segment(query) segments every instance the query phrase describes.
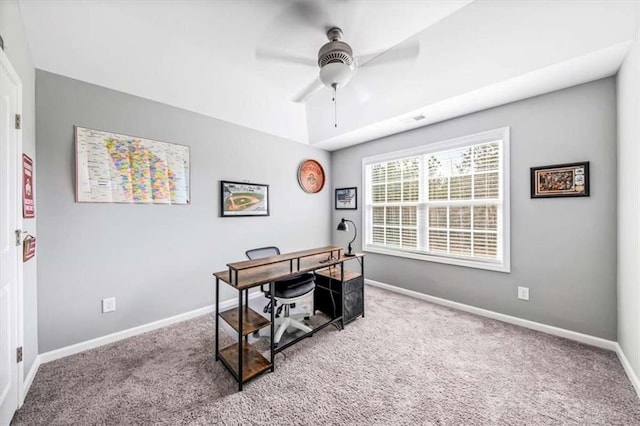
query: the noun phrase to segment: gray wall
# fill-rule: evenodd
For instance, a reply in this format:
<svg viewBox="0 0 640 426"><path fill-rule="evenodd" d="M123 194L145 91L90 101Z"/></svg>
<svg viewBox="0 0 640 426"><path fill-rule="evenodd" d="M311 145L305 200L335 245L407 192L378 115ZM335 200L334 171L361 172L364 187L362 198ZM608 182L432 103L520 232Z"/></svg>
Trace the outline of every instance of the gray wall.
<svg viewBox="0 0 640 426"><path fill-rule="evenodd" d="M284 252L329 244L329 208L331 201L331 182L318 194L304 194L296 181L297 166L306 158L316 158L329 172L330 154L324 151L172 107L38 70L36 76L38 172L39 282L39 341L41 353L213 304L214 290L212 272L224 269L226 263L244 259L245 249L267 245L278 245ZM78 125L189 145L191 149L191 206L181 206L74 203L74 175L75 171L73 125ZM271 217L219 218L219 184L220 180L250 181L270 185ZM117 297L117 312L101 314L101 298ZM223 285L222 298L227 299L237 294Z"/></svg>
<svg viewBox="0 0 640 426"><path fill-rule="evenodd" d="M361 158L368 156L403 149L506 126L511 127L511 273L502 273L375 254L367 255L366 277L373 280L490 310L616 341L616 90L614 78L609 78L469 115L332 153L333 187L357 186L359 190L358 206L362 206ZM576 161L591 161L591 197L530 200L530 167ZM333 212L333 223L344 217L354 220L362 230L362 207L356 211ZM530 287L530 302L517 300L517 286ZM333 241L342 245L347 238L334 230ZM360 238L356 247L362 247Z"/></svg>
<svg viewBox="0 0 640 426"><path fill-rule="evenodd" d="M35 71L31 57L17 1L13 0L2 0L0 4L0 34L4 38L5 52L22 81L22 136L23 152L30 156L36 165L36 143L35 130L36 126L35 107ZM24 338L23 354L24 364L24 377L28 374L38 353L37 283L37 265L40 254L38 253L35 258L23 264L23 316ZM36 219L23 219L23 229L36 236ZM36 216L40 215L37 197L37 170L36 174L36 194L35 198Z"/></svg>
<svg viewBox="0 0 640 426"><path fill-rule="evenodd" d="M620 69L617 77L618 125L618 195L618 341L625 355L636 375L640 374L640 271L639 267L640 259L640 179L638 164L640 156L640 35L639 33Z"/></svg>

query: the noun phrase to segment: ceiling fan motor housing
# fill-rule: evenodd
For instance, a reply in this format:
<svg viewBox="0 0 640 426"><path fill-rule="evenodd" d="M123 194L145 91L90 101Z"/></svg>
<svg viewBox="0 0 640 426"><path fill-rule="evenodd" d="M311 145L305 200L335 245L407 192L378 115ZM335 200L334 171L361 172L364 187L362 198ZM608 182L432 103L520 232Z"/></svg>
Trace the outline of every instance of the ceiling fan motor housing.
<svg viewBox="0 0 640 426"><path fill-rule="evenodd" d="M324 67L327 63L343 63L349 66L353 65L353 52L351 47L347 43L340 41L331 41L322 46L318 54L318 64L320 68Z"/></svg>
<svg viewBox="0 0 640 426"><path fill-rule="evenodd" d="M342 36L342 32L340 28L334 27L327 31L327 36L330 41L321 47L318 54L318 66L321 68L330 63L342 63L351 67L353 63L353 52L351 47L346 43L341 41Z"/></svg>

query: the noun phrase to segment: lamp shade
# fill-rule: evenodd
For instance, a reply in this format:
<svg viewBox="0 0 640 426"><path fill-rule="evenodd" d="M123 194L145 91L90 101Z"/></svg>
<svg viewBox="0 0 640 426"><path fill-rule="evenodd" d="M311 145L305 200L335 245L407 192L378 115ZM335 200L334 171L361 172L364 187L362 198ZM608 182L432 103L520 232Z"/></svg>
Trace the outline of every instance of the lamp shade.
<svg viewBox="0 0 640 426"><path fill-rule="evenodd" d="M345 86L351 78L352 74L352 70L350 66L341 62L332 62L334 63L329 63L320 69L319 77L323 85L330 88L335 87L337 88Z"/></svg>
<svg viewBox="0 0 640 426"><path fill-rule="evenodd" d="M338 224L337 229L337 231L348 231L348 225L345 221L344 219Z"/></svg>

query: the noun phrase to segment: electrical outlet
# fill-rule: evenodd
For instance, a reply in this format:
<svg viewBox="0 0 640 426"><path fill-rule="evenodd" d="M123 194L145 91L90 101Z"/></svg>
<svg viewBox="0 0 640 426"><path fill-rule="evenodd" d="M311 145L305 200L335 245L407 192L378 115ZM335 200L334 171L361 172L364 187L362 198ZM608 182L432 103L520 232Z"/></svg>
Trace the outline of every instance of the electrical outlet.
<svg viewBox="0 0 640 426"><path fill-rule="evenodd" d="M518 298L522 300L528 301L529 299L529 288L527 287L518 287Z"/></svg>
<svg viewBox="0 0 640 426"><path fill-rule="evenodd" d="M116 301L115 297L112 297L108 298L102 299L102 313L107 313L112 312L116 310Z"/></svg>

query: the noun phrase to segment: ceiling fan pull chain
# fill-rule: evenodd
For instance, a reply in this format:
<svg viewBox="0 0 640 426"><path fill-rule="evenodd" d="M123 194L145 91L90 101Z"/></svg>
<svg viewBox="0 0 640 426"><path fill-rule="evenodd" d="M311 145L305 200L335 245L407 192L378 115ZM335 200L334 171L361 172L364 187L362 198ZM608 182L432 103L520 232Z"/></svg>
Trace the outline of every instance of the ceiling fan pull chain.
<svg viewBox="0 0 640 426"><path fill-rule="evenodd" d="M334 84L332 85L333 89L334 113L334 127L338 128L337 127L337 84Z"/></svg>

